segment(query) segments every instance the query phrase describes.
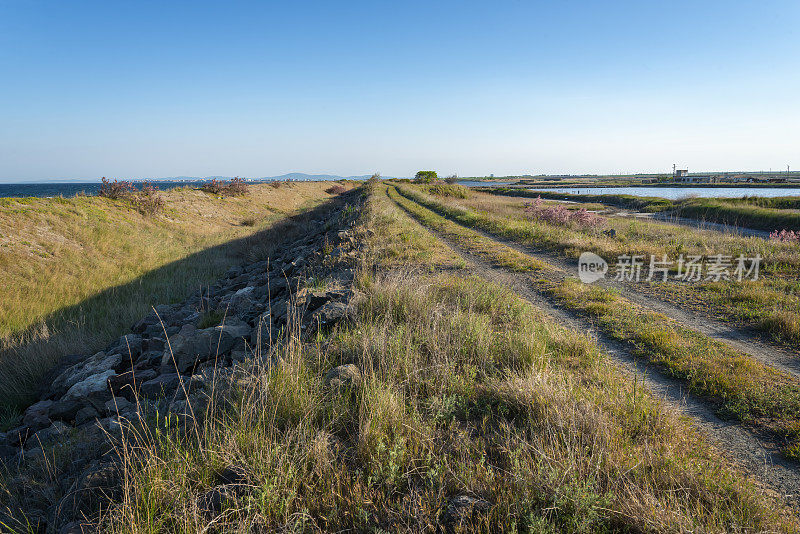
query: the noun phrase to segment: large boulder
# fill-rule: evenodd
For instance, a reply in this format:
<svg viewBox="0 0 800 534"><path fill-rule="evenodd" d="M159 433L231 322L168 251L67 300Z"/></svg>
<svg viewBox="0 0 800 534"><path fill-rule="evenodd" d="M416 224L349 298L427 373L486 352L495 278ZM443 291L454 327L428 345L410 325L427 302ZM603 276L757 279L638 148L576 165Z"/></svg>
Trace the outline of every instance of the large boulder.
<svg viewBox="0 0 800 534"><path fill-rule="evenodd" d="M73 385L61 399L65 401L86 399L90 401L101 400L104 402L111 396L108 386L108 379L116 375L116 372L112 369L111 369L89 376Z"/></svg>
<svg viewBox="0 0 800 534"><path fill-rule="evenodd" d="M162 370L176 370L180 373L184 373L190 370L198 363L226 353L233 347L238 339L249 337L252 328L242 321L232 318L223 325L200 330L195 329L192 325L185 325L180 332L169 340L169 344L162 357Z"/></svg>
<svg viewBox="0 0 800 534"><path fill-rule="evenodd" d="M104 352L99 352L84 361L70 367L60 374L53 382L51 388L51 393L54 399L62 396L76 384L83 381L92 376L115 369L122 363L122 355L117 353L115 354L108 354Z"/></svg>
<svg viewBox="0 0 800 534"><path fill-rule="evenodd" d="M339 301L328 301L316 311L312 315L312 322L314 326L325 327L332 326L339 322L346 317L348 311L348 307L346 303Z"/></svg>

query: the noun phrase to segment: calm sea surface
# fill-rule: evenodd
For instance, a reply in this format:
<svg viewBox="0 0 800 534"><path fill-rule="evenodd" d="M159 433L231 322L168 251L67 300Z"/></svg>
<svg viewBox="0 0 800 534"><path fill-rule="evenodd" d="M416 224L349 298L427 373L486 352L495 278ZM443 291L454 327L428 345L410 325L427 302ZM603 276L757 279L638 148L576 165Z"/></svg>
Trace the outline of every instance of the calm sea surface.
<svg viewBox="0 0 800 534"><path fill-rule="evenodd" d="M93 195L97 193L101 187L101 183L46 183L38 184L32 183L30 184L0 184L0 197L48 197L59 196L70 197L82 193ZM189 181L185 182L167 181L152 182L161 190L184 186L198 187L207 182L201 181ZM136 187L141 187L141 183L136 183Z"/></svg>
<svg viewBox="0 0 800 534"><path fill-rule="evenodd" d="M800 196L800 187L783 188L773 187L587 187L565 187L561 188L548 188L530 189L534 191L542 191L575 194L590 194L594 195L611 194L623 194L635 196L649 196L665 198L672 200L692 196L707 198L717 197L732 198L747 196L772 197L793 196Z"/></svg>

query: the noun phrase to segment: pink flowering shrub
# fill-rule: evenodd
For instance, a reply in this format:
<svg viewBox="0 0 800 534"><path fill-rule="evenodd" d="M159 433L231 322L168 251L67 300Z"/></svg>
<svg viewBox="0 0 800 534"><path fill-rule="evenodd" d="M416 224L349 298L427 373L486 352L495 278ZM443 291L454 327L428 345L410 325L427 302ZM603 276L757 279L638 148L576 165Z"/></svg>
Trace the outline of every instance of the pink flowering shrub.
<svg viewBox="0 0 800 534"><path fill-rule="evenodd" d="M780 231L776 230L770 233L770 239L785 242L800 243L800 232L796 232L791 230L784 230L786 229Z"/></svg>
<svg viewBox="0 0 800 534"><path fill-rule="evenodd" d="M538 219L553 224L564 226L568 226L584 230L599 229L607 223L607 219L585 209L575 210L570 210L561 205L543 205L541 197L538 197L531 202L524 203L525 213L531 218Z"/></svg>

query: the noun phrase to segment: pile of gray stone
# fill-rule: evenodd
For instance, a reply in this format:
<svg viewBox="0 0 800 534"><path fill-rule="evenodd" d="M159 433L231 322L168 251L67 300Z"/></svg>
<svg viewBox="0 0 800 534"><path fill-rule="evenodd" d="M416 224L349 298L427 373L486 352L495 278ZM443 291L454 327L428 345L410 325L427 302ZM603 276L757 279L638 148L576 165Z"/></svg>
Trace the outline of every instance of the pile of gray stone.
<svg viewBox="0 0 800 534"><path fill-rule="evenodd" d="M347 316L357 249L352 228L353 222L335 218L310 222L310 231L280 249L268 259L232 268L217 282L178 304L159 305L132 327L129 332L94 354L65 357L58 369L54 370L40 399L26 410L19 426L0 436L0 460L8 468L41 456L71 435L80 432L83 440L102 442L143 413L166 412L191 418L202 412L209 397L210 383L221 370L230 369L249 358L256 358L275 353L269 349L286 336L288 326L305 336L334 325ZM83 460L86 472L73 484L78 488L108 464L101 457L110 451L95 446L94 458L87 452ZM335 281L328 290L313 290L315 278Z"/></svg>

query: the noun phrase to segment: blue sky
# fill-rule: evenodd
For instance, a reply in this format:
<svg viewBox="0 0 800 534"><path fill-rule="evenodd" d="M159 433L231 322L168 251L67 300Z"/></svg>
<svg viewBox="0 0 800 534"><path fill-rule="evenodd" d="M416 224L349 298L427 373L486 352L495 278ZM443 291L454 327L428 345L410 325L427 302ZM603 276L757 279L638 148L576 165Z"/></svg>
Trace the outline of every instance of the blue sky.
<svg viewBox="0 0 800 534"><path fill-rule="evenodd" d="M265 176L294 171L314 173L408 175L423 167L459 175L666 171L675 163L694 170L800 167L800 1L611 2L581 1L537 2L115 2L0 0L0 181L111 176L123 178L224 175Z"/></svg>

